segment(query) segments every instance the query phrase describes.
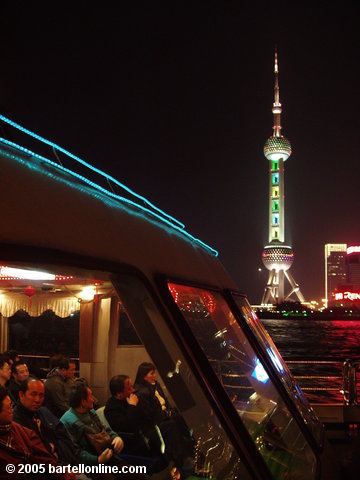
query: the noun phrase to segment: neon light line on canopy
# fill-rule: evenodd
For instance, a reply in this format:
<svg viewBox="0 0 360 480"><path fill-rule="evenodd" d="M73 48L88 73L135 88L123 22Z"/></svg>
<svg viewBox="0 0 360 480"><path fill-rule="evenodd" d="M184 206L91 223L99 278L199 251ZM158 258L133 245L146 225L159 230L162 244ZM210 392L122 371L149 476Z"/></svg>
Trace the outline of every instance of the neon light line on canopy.
<svg viewBox="0 0 360 480"><path fill-rule="evenodd" d="M0 120L1 120L15 128L32 137L61 152L74 160L107 179L111 181L132 195L146 203L150 207L157 211L182 228L185 228L185 225L179 221L163 211L154 205L148 200L140 195L136 193L113 177L100 170L78 157L54 143L40 136L11 120L0 114Z"/></svg>
<svg viewBox="0 0 360 480"><path fill-rule="evenodd" d="M122 197L107 190L83 176L44 157L28 149L6 139L0 137L0 142L11 147L18 149L26 154L46 163L80 180L109 197L135 207L167 224L203 247L208 250L216 256L218 256L218 252L210 246L193 236L185 230L164 217L151 210L124 197Z"/></svg>

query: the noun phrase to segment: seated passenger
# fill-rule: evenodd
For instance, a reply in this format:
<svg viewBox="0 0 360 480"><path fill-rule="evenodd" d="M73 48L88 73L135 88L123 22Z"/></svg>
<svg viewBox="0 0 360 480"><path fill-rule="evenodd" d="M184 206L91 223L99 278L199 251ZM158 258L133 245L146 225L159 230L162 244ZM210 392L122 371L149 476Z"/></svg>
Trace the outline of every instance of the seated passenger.
<svg viewBox="0 0 360 480"><path fill-rule="evenodd" d="M5 356L0 355L0 387L2 387L6 389L7 393L11 400L11 403L15 405L16 401L7 387L8 387L9 381L11 377L11 369Z"/></svg>
<svg viewBox="0 0 360 480"><path fill-rule="evenodd" d="M192 458L194 452L195 442L191 435L183 418L170 404L159 384L156 380L156 374L155 367L152 363L144 362L139 366L135 382L135 390L139 399L138 408L143 414L144 421L143 430L146 436L153 429L156 424L159 427L165 443L165 457L169 460L174 460L180 471L185 474L192 469L194 462Z"/></svg>
<svg viewBox="0 0 360 480"><path fill-rule="evenodd" d="M3 353L3 354L6 359L7 362L11 367L13 363L16 362L20 361L20 358L17 351L15 350L7 350L7 351Z"/></svg>
<svg viewBox="0 0 360 480"><path fill-rule="evenodd" d="M106 418L112 429L120 434L124 441L124 446L123 453L145 455L149 454L149 449L145 442L143 434L141 430L144 422L143 416L141 410L137 407L138 403L138 398L134 393L134 388L131 379L125 375L117 375L112 378L110 382L110 391L112 396L107 401L104 412Z"/></svg>
<svg viewBox="0 0 360 480"><path fill-rule="evenodd" d="M69 409L69 402L70 390L73 383L73 379L75 370L75 363L70 361L68 357L61 357L58 361L57 366L52 369L48 374L45 384L45 400L44 404L53 414L59 418Z"/></svg>
<svg viewBox="0 0 360 480"><path fill-rule="evenodd" d="M42 381L34 377L29 377L21 383L19 391L19 400L14 410L14 421L34 431L40 438L48 451L58 459L63 464L78 465L78 457L76 454L76 449L65 428L58 418L53 415L47 408L42 406L44 399L44 385Z"/></svg>
<svg viewBox="0 0 360 480"><path fill-rule="evenodd" d="M26 363L22 361L18 361L13 363L11 367L12 375L9 384L9 389L13 398L17 401L19 397L19 390L21 382L29 377L29 372L28 367Z"/></svg>
<svg viewBox="0 0 360 480"><path fill-rule="evenodd" d="M120 453L123 448L123 441L114 431L102 424L97 414L93 409L93 401L92 392L85 382L78 381L73 384L70 395L70 408L60 419L65 426L74 443L78 449L79 455L79 462L88 465L96 465L101 463L108 464L115 464L122 467L126 464L113 455ZM126 477L135 479L146 478L142 475L132 474L127 474Z"/></svg>
<svg viewBox="0 0 360 480"><path fill-rule="evenodd" d="M11 401L5 389L0 386L0 479L8 479L9 475L5 469L8 464L15 465L16 471L9 476L14 480L39 478L39 473L29 474L24 474L16 473L20 464L31 464L36 465L43 464L46 468L46 478L52 479L73 480L77 478L71 473L62 474L58 473L49 473L49 465L53 466L57 465L55 458L47 451L40 439L34 432L12 421L13 415L13 411L11 405Z"/></svg>

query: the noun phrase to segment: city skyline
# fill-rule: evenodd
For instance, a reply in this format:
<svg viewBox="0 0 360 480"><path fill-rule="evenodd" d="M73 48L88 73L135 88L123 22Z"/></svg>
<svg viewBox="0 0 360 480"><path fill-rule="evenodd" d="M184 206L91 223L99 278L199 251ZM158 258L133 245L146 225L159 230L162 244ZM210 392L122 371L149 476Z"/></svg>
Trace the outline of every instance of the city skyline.
<svg viewBox="0 0 360 480"><path fill-rule="evenodd" d="M299 8L284 6L274 13L272 6L241 7L237 2L215 2L210 5L170 5L162 9L150 6L98 8L80 2L69 14L66 8L51 12L34 5L17 8L13 5L4 5L1 49L3 64L0 76L0 97L1 113L106 171L184 223L188 231L219 251L219 258L252 303L260 302L267 276L261 262L261 253L268 236L268 162L262 153L272 120L274 48L277 44L281 72L280 84L285 136L291 139L293 150L291 161L286 162L286 207L287 243L295 248L295 260L291 270L306 299L324 298L324 245L328 243L360 244L360 226L356 220L360 202L357 185L359 172L358 147L360 89L358 60L357 7L339 12L329 7L313 6Z"/></svg>

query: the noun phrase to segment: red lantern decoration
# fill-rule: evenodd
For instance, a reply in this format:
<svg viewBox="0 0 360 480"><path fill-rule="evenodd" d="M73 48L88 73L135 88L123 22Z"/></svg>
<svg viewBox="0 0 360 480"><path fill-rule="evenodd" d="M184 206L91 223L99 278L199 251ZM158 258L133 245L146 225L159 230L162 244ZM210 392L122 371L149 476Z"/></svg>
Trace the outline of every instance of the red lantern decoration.
<svg viewBox="0 0 360 480"><path fill-rule="evenodd" d="M31 286L29 286L24 289L24 294L28 296L29 298L29 306L31 309L32 304L32 300L31 298L36 292L36 290Z"/></svg>

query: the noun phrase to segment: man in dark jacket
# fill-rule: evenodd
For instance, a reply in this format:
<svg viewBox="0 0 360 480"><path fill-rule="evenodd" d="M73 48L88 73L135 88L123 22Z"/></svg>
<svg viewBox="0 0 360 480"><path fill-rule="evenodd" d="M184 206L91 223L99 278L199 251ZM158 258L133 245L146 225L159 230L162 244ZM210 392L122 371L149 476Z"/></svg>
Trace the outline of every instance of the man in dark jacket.
<svg viewBox="0 0 360 480"><path fill-rule="evenodd" d="M0 479L9 479L9 473L11 478L21 480L39 478L38 470L40 465L44 470L44 478L68 480L76 480L76 477L70 473L49 473L49 466L56 467L57 463L55 457L50 454L46 449L38 436L34 432L13 421L13 412L10 398L4 388L0 386ZM34 465L33 474L19 473L19 464L25 464ZM7 464L12 464L15 469L11 474L6 468Z"/></svg>
<svg viewBox="0 0 360 480"><path fill-rule="evenodd" d="M60 418L69 408L69 399L71 387L73 385L73 381L75 370L75 363L68 358L63 357L58 360L58 366L52 369L47 376L47 379L45 385L45 401L44 405L57 417Z"/></svg>
<svg viewBox="0 0 360 480"><path fill-rule="evenodd" d="M148 455L150 451L146 443L145 439L141 430L144 423L143 415L141 411L138 407L138 398L134 392L132 381L127 375L116 375L111 379L109 387L112 395L107 402L105 407L104 414L112 429L118 433L124 441L124 447L123 452L129 454Z"/></svg>
<svg viewBox="0 0 360 480"><path fill-rule="evenodd" d="M29 377L29 372L28 367L26 363L22 361L16 361L11 365L12 375L9 384L9 389L13 397L18 401L19 395L19 391L20 385L22 381Z"/></svg>
<svg viewBox="0 0 360 480"><path fill-rule="evenodd" d="M44 399L44 385L42 381L34 377L29 377L20 384L19 391L19 401L14 410L14 421L34 431L40 438L48 451L57 458L62 464L78 465L78 459L76 449L65 428L58 418L53 415L47 408L42 406Z"/></svg>

